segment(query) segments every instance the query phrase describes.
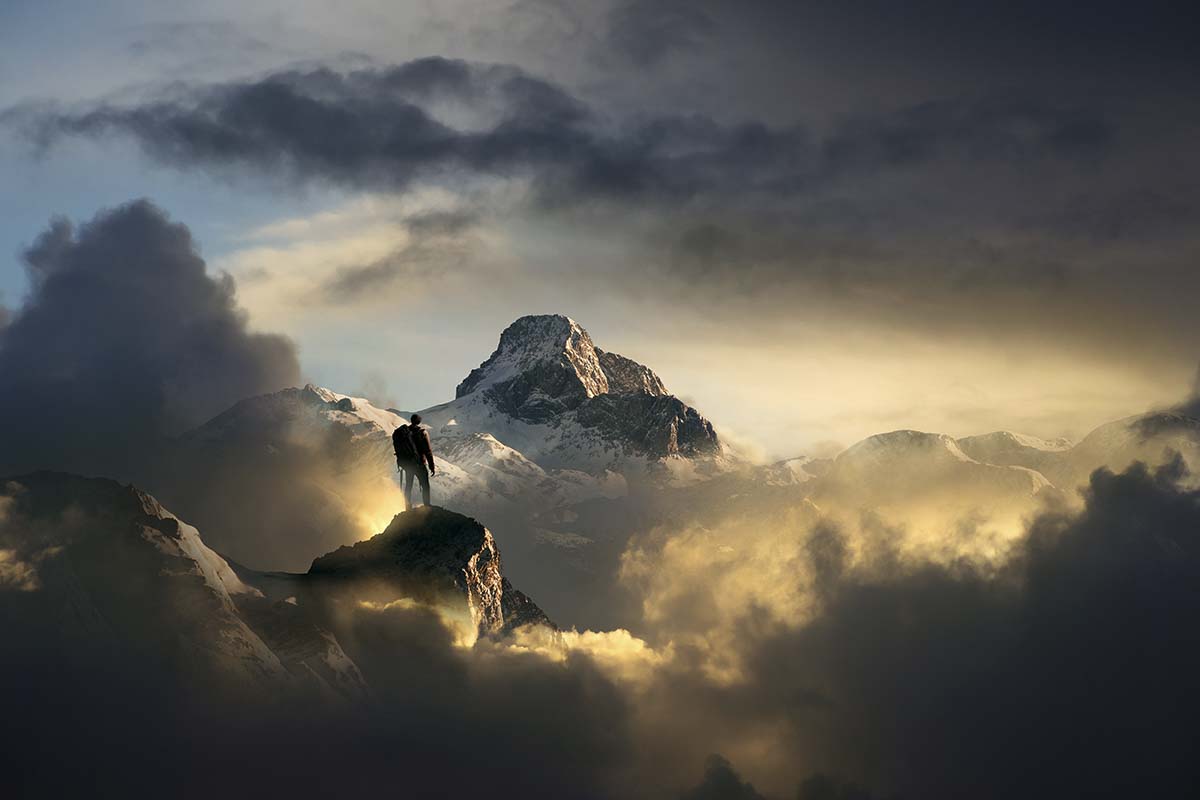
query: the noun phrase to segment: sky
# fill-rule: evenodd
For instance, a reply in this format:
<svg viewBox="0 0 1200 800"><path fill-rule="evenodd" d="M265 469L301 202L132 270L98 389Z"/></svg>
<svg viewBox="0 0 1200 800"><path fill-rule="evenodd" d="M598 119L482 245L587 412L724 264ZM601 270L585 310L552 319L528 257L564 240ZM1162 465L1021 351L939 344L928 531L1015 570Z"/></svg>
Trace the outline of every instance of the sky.
<svg viewBox="0 0 1200 800"><path fill-rule="evenodd" d="M83 225L99 213L142 198L187 230L210 275L230 275L250 331L288 336L297 346L300 379L407 409L449 400L458 381L489 354L506 324L527 313L566 313L587 328L598 345L648 364L727 436L766 456L824 453L876 432L909 427L961 435L1008 428L1045 437L1079 437L1099 423L1173 402L1192 387L1198 354L1196 209L1200 186L1194 13L1184 4L918 2L635 1L81 3L9 1L0 10L0 303L15 313L36 277L26 253L59 215Z"/></svg>

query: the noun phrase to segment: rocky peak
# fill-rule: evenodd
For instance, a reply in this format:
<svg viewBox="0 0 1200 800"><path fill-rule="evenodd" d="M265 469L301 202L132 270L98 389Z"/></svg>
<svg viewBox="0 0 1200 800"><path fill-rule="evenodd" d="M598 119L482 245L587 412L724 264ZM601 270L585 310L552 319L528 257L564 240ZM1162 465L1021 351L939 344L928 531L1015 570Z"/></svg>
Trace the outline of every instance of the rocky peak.
<svg viewBox="0 0 1200 800"><path fill-rule="evenodd" d="M502 332L497 349L456 388L457 399L482 390L499 409L516 417L533 422L545 422L565 411L574 410L587 400L607 394L664 396L668 394L661 380L650 369L627 358L598 349L585 329L569 318L561 315L522 316Z"/></svg>
<svg viewBox="0 0 1200 800"><path fill-rule="evenodd" d="M309 580L332 581L354 588L356 595L378 594L380 600L389 601L397 596L445 607L464 606L481 634L501 633L528 624L552 625L546 616L528 597L513 588L502 575L500 555L492 534L474 519L437 507L421 507L396 515L385 530L371 539L342 547L315 560L306 576Z"/></svg>
<svg viewBox="0 0 1200 800"><path fill-rule="evenodd" d="M522 379L554 397L576 396L585 399L609 391L608 381L591 338L587 332L570 318L559 315L522 316L503 331L497 349L456 388L456 398L476 391Z"/></svg>
<svg viewBox="0 0 1200 800"><path fill-rule="evenodd" d="M640 394L656 396L667 396L669 393L660 378L649 368L623 356L596 348L600 363L608 382L610 392L620 394Z"/></svg>

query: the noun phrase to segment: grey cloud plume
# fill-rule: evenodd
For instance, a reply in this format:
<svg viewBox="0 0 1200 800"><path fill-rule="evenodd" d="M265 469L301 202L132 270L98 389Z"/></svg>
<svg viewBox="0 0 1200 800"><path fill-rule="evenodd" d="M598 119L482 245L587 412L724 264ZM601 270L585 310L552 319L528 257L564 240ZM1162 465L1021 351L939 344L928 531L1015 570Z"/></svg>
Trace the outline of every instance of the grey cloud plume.
<svg viewBox="0 0 1200 800"><path fill-rule="evenodd" d="M632 0L615 5L608 16L609 28L603 44L609 49L623 55L639 67L652 67L676 51L687 51L702 45L711 39L715 22L699 4L674 0Z"/></svg>
<svg viewBox="0 0 1200 800"><path fill-rule="evenodd" d="M295 383L299 373L294 345L283 337L250 332L230 278L209 276L186 227L170 221L161 210L144 200L102 212L78 229L65 220L56 220L25 253L31 292L0 334L0 419L5 445L0 453L2 471L43 467L96 471L120 465L120 475L160 439L206 419L242 397Z"/></svg>
<svg viewBox="0 0 1200 800"><path fill-rule="evenodd" d="M397 193L435 184L459 194L483 226L531 221L620 244L621 257L604 264L580 264L573 281L620 293L632 264L661 298L687 301L716 314L753 299L756 319L829 311L942 336L1032 337L1108 354L1133 345L1172 365L1191 344L1177 332L1195 328L1172 301L1192 283L1185 259L1200 193L1196 164L1157 120L1090 94L1044 95L1035 89L982 85L974 91L804 122L801 107L784 122L698 113L619 111L516 67L429 57L385 68L293 70L213 85L171 87L139 103L61 109L22 106L1 113L9 126L46 145L68 136L133 138L152 158L172 166ZM469 263L467 228L417 234L412 243L376 262L343 266L314 290L313 302L353 303L408 276L462 273ZM1118 336L1098 308L1132 318L1140 334ZM510 180L530 192L474 193L477 183ZM1134 282L1128 265L1135 261L1151 281ZM529 263L530 281L545 266Z"/></svg>
<svg viewBox="0 0 1200 800"><path fill-rule="evenodd" d="M732 125L701 116L662 116L611 124L602 114L560 87L511 67L429 58L392 67L339 73L328 69L282 72L259 79L172 91L168 96L132 106L101 105L78 113L14 108L5 115L45 145L64 135L98 136L115 133L132 136L155 158L172 165L247 166L358 187L399 190L416 181L435 181L447 175L530 178L546 198L557 202L604 198L676 199L720 193L788 195L857 171L920 163L948 157L972 160L1053 158L1098 152L1111 136L1107 122L1091 112L1034 103L980 100L933 103L876 117L851 120L826 133L795 126L773 127L752 120ZM440 104L454 104L482 118L469 125L446 122Z"/></svg>
<svg viewBox="0 0 1200 800"><path fill-rule="evenodd" d="M891 63L902 59L919 68L934 66L958 68L967 79L997 78L1053 69L1056 79L1109 81L1123 72L1156 69L1159 80L1180 67L1195 69L1198 62L1189 37L1200 18L1190 5L1161 0L1133 7L1117 0L1092 3L1084 13L1074 3L1021 0L999 6L986 0L919 0L901 5L881 0L852 0L835 4L789 0L701 0L685 4L625 0L614 4L608 14L608 33L603 45L645 67L666 51L691 47L697 56L734 51L740 38L772 52L774 65L783 73L803 62L805 49L820 48L822 39L837 43L844 52L838 63Z"/></svg>
<svg viewBox="0 0 1200 800"><path fill-rule="evenodd" d="M630 760L627 735L628 709L618 690L588 663L574 663L567 669L535 657L476 654L456 648L442 625L429 610L395 609L360 623L361 635L387 664L373 678L378 693L370 709L336 709L309 698L223 697L199 692L185 680L139 658L136 643L98 636L90 648L54 630L23 624L18 612L36 606L37 592L0 595L0 617L23 644L0 664L0 677L22 687L7 706L0 751L6 793L27 798L82 795L101 787L120 787L122 796L202 798L220 794L237 797L286 794L296 798L389 793L411 796L611 797L613 779ZM369 672L380 665L363 662Z"/></svg>
<svg viewBox="0 0 1200 800"><path fill-rule="evenodd" d="M823 558L823 611L809 627L763 635L749 647L756 667L741 703L788 720L796 734L796 748L822 769L904 797L1052 797L1141 793L1171 795L1196 779L1187 732L1199 709L1188 687L1200 662L1200 639L1190 621L1200 610L1194 589L1200 573L1200 493L1176 488L1184 467L1178 461L1153 474L1140 464L1120 475L1101 470L1092 477L1085 510L1078 517L1050 512L1034 521L1019 556L997 576L967 566L890 568L874 578L858 575L837 558Z"/></svg>
<svg viewBox="0 0 1200 800"><path fill-rule="evenodd" d="M478 224L477 215L467 212L429 212L406 219L402 225L409 236L405 244L382 259L366 264L342 267L320 287L316 300L336 303L351 302L373 292L407 279L419 279L427 289L430 281L464 263L471 249L469 233Z"/></svg>
<svg viewBox="0 0 1200 800"><path fill-rule="evenodd" d="M728 760L718 755L713 755L707 760L703 779L696 787L680 795L680 800L765 800L761 794L749 783L743 780Z"/></svg>

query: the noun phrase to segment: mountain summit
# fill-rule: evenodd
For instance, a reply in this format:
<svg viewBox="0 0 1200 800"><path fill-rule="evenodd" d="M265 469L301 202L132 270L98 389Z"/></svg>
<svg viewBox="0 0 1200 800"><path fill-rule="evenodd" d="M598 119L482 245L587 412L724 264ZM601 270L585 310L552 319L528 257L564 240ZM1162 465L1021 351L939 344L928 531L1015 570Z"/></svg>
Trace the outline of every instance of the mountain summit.
<svg viewBox="0 0 1200 800"><path fill-rule="evenodd" d="M668 396L665 385L651 369L618 354L606 352L596 347L587 331L570 318L560 315L522 316L502 332L498 347L487 360L469 374L456 388L456 399L478 391L486 391L498 407L514 416L532 421L548 420L565 410L575 409L586 400L605 394Z"/></svg>
<svg viewBox="0 0 1200 800"><path fill-rule="evenodd" d="M569 468L594 473L608 469L624 472L637 461L644 464L674 457L692 458L722 455L721 445L711 423L668 391L660 378L649 368L626 357L597 348L588 333L576 322L560 314L520 317L502 332L496 351L457 386L455 401L421 411L424 418L440 437L487 434L545 468Z"/></svg>

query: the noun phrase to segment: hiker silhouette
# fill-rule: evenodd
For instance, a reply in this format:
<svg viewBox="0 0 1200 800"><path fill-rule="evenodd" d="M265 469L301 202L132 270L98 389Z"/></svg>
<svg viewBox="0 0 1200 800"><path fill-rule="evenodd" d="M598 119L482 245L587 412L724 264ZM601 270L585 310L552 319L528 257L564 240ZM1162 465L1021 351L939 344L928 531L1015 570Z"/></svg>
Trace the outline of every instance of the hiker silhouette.
<svg viewBox="0 0 1200 800"><path fill-rule="evenodd" d="M430 441L426 430L421 427L421 418L419 414L412 414L410 424L400 426L394 430L392 437L397 463L397 469L402 473L405 490L406 509L412 509L412 492L415 477L419 482L424 505L431 506L430 476L436 474L436 468L432 454Z"/></svg>

